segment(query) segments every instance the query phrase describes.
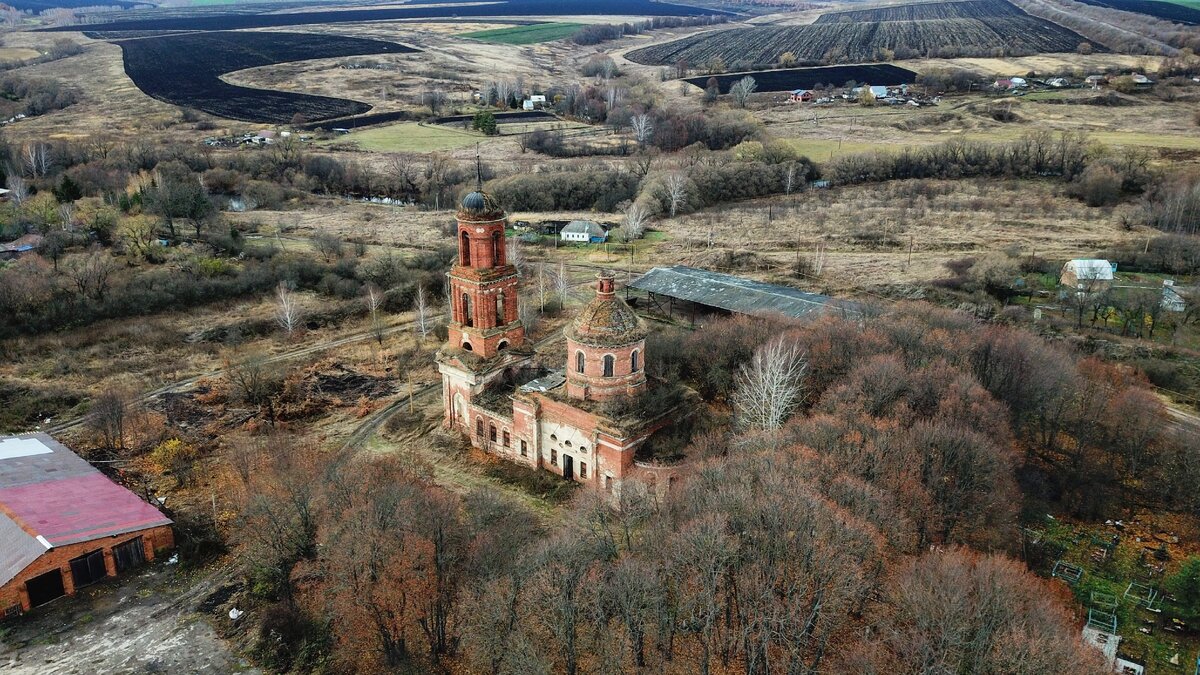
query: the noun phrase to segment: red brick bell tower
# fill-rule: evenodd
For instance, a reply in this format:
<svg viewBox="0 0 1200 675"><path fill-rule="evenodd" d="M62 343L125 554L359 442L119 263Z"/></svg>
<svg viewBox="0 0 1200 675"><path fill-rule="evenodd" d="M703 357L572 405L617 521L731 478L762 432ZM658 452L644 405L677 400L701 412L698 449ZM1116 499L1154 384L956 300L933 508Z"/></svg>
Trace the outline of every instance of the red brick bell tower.
<svg viewBox="0 0 1200 675"><path fill-rule="evenodd" d="M472 412L474 400L492 381L503 376L507 370L531 358L533 353L525 348L525 332L518 313L518 274L514 265L508 263L505 244L506 213L491 196L483 191L480 180L475 190L464 198L457 213L458 258L448 274L450 293L450 317L447 342L438 352L437 361L442 378L446 426L457 428L482 442L479 412Z"/></svg>
<svg viewBox="0 0 1200 675"><path fill-rule="evenodd" d="M449 273L451 292L451 319L448 329L448 347L471 352L483 359L490 359L506 349L521 346L524 341L524 329L518 318L518 275L515 267L507 262L505 239L506 214L490 195L478 189L465 197L457 214L458 260Z"/></svg>

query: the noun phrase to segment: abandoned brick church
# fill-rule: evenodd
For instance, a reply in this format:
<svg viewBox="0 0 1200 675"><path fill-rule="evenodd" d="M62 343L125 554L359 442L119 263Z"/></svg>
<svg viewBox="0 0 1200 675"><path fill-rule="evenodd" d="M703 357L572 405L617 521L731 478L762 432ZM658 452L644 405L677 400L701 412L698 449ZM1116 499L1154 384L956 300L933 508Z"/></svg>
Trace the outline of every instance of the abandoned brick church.
<svg viewBox="0 0 1200 675"><path fill-rule="evenodd" d="M437 359L442 378L445 425L467 435L475 447L536 469L544 469L617 497L624 481L637 471L650 482L670 483L669 470L634 460L636 449L671 416L633 422L606 416L606 404L623 397L635 397L649 386L644 364L646 325L617 294L613 277L601 274L594 298L565 330L566 360L561 370L536 367L535 353L518 316L518 271L506 258L505 231L508 216L492 196L478 189L464 197L458 213L458 258L448 275L452 301L447 343L439 351Z"/></svg>

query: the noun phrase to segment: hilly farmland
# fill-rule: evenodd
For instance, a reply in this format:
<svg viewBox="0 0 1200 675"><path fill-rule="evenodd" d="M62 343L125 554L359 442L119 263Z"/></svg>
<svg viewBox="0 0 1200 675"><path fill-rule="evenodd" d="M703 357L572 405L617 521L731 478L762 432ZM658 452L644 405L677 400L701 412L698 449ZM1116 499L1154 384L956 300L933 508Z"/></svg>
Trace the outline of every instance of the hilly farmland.
<svg viewBox="0 0 1200 675"><path fill-rule="evenodd" d="M322 120L367 112L372 106L360 102L321 96L238 87L222 81L219 76L237 70L298 60L369 54L414 52L412 48L390 42L347 37L275 32L215 32L144 38L121 41L125 69L131 80L146 94L159 100L237 120L285 123L299 115L308 120Z"/></svg>
<svg viewBox="0 0 1200 675"><path fill-rule="evenodd" d="M882 8L825 14L812 25L755 27L706 32L671 42L631 51L626 58L647 65L666 65L680 62L701 65L720 59L732 67L753 67L776 63L782 54L791 52L800 63L821 64L857 63L888 58L998 56L1012 56L1074 51L1085 39L1076 33L1051 22L1028 15L1005 0L972 0L963 2L899 5Z"/></svg>

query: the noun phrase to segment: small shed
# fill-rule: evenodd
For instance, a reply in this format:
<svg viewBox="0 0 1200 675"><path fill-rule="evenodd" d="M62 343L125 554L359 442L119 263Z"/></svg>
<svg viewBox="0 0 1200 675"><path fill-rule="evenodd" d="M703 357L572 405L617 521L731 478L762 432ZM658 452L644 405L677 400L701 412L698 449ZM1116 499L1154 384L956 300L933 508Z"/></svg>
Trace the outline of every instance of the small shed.
<svg viewBox="0 0 1200 675"><path fill-rule="evenodd" d="M606 241L608 234L601 225L593 221L585 220L574 220L561 229L560 236L562 241L589 243L602 243Z"/></svg>
<svg viewBox="0 0 1200 675"><path fill-rule="evenodd" d="M1062 285L1082 291L1095 292L1107 289L1111 285L1114 278L1115 266L1107 260L1097 259L1077 259L1066 262L1061 272L1060 281Z"/></svg>
<svg viewBox="0 0 1200 675"><path fill-rule="evenodd" d="M33 234L27 234L11 242L0 244L0 260L11 260L36 251L44 239L43 235Z"/></svg>
<svg viewBox="0 0 1200 675"><path fill-rule="evenodd" d="M790 91L788 101L793 103L802 102L810 102L813 98L813 91L806 89L798 89Z"/></svg>
<svg viewBox="0 0 1200 675"><path fill-rule="evenodd" d="M1180 313L1185 312L1187 308L1187 304L1184 297L1176 286L1174 280L1167 279L1163 281L1162 298L1161 305L1164 310L1171 312Z"/></svg>

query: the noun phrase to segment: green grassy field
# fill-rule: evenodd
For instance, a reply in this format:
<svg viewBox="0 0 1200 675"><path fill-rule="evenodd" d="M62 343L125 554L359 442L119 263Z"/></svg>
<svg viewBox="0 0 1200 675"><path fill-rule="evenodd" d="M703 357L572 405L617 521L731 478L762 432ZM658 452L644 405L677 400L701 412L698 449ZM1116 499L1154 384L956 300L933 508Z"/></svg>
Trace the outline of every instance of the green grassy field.
<svg viewBox="0 0 1200 675"><path fill-rule="evenodd" d="M462 37L514 45L525 45L556 40L569 37L585 24L555 22L470 32L458 36Z"/></svg>
<svg viewBox="0 0 1200 675"><path fill-rule="evenodd" d="M406 122L351 132L348 136L340 136L324 143L328 144L352 142L357 144L362 150L380 152L427 152L453 149L487 141L488 137L467 131L451 130L432 125L428 126L412 122Z"/></svg>

